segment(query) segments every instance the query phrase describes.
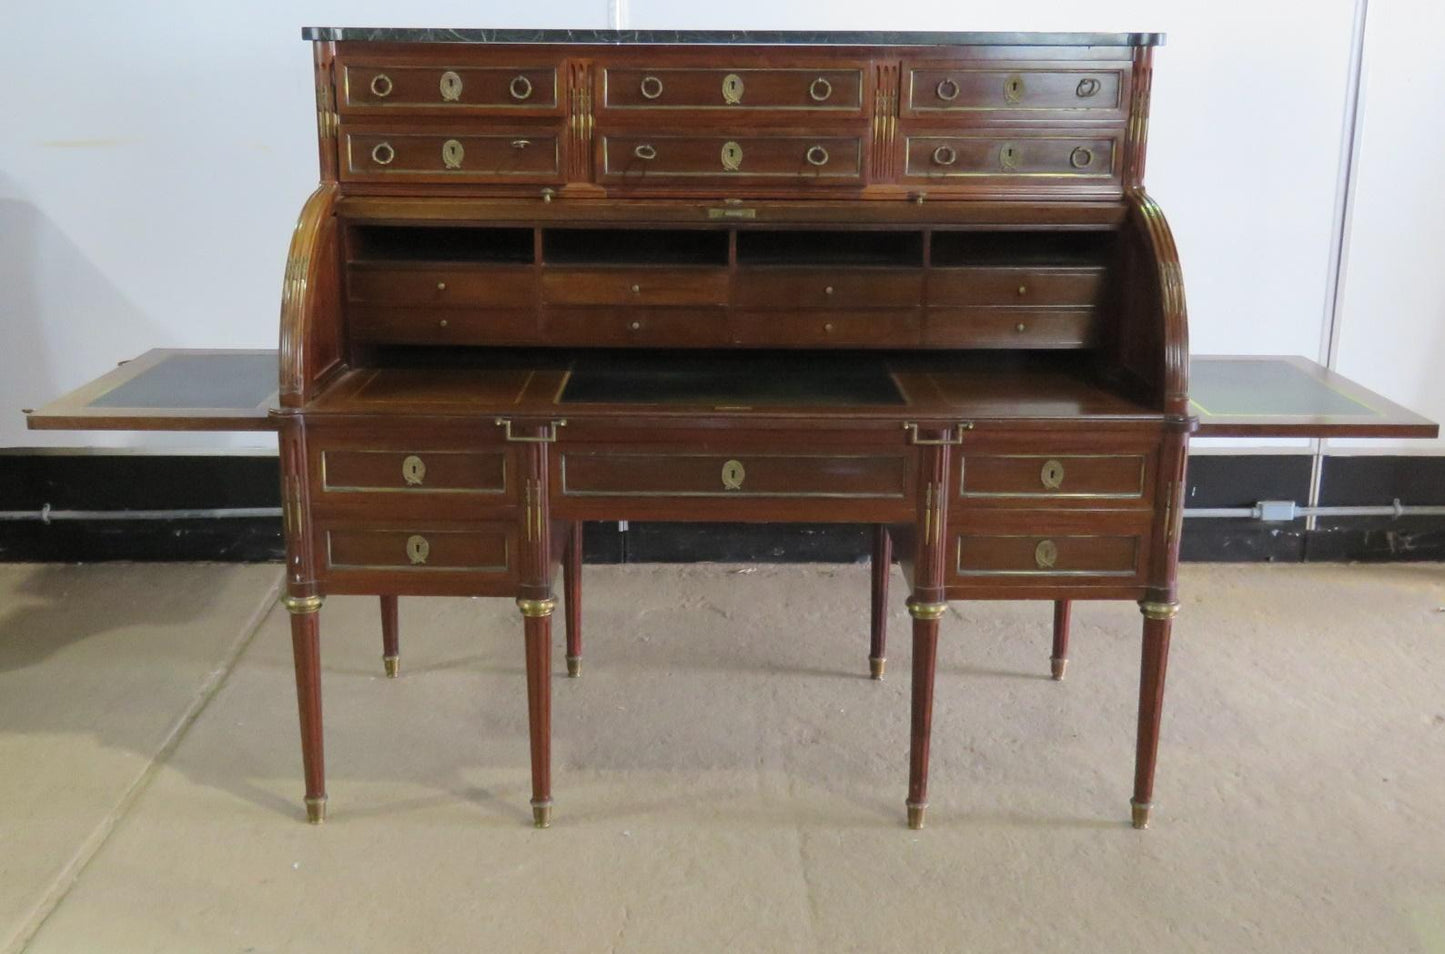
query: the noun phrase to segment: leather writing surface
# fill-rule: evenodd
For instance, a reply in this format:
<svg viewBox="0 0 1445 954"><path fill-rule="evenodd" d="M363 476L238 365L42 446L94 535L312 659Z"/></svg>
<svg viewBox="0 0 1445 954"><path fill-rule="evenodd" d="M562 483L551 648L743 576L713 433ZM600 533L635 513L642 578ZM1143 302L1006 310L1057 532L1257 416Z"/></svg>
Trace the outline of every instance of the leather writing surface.
<svg viewBox="0 0 1445 954"><path fill-rule="evenodd" d="M91 402L92 407L160 409L165 408L227 409L248 409L260 406L277 390L277 359L274 352L257 353L176 354L166 358L149 370L101 395Z"/></svg>

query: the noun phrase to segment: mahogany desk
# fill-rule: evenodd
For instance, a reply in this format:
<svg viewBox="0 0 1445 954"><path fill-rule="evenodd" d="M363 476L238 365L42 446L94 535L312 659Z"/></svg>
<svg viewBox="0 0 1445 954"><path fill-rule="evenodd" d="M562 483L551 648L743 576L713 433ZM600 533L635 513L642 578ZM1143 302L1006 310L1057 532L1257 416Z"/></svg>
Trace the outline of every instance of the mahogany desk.
<svg viewBox="0 0 1445 954"><path fill-rule="evenodd" d="M535 824L550 823L550 677L556 576L563 576L568 674L581 673L580 530L583 520L842 522L876 526L870 670L883 676L888 564L896 552L905 571L913 633L909 826L924 826L936 642L949 599L1054 600L1053 675L1063 678L1072 599L1133 599L1144 615L1133 825L1148 825L1171 622L1189 433L1434 436L1435 426L1301 359L1196 358L1192 391L1181 271L1163 213L1142 189L1153 34L748 34L312 29L313 40L321 184L302 210L285 271L279 352L152 352L29 417L41 428L276 429L279 433L287 571L309 821L325 817L318 613L328 593L380 595L386 672L398 674L397 597L404 595L504 596L517 601L525 642Z"/></svg>

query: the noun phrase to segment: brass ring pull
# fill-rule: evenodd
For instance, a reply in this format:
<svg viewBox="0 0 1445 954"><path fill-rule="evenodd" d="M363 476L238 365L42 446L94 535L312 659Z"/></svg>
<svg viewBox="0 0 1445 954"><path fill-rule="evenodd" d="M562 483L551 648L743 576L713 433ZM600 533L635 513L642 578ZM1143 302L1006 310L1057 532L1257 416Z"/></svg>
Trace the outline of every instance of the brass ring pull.
<svg viewBox="0 0 1445 954"><path fill-rule="evenodd" d="M1089 98L1097 94L1101 87L1099 80L1092 77L1081 79L1076 87L1076 96L1079 98Z"/></svg>
<svg viewBox="0 0 1445 954"><path fill-rule="evenodd" d="M806 160L811 164L819 167L825 165L829 159L829 153L822 145L815 145L809 148L805 156Z"/></svg>
<svg viewBox="0 0 1445 954"><path fill-rule="evenodd" d="M657 154L656 150L651 144L638 144L634 150L634 154L637 158L645 160L651 160L655 158Z"/></svg>
<svg viewBox="0 0 1445 954"><path fill-rule="evenodd" d="M425 537L420 535L412 535L407 540L405 546L406 555L412 565L421 565L426 563L429 556L430 548L429 543Z"/></svg>
<svg viewBox="0 0 1445 954"><path fill-rule="evenodd" d="M950 77L946 77L937 84L936 93L939 99L946 101L952 101L956 99L961 91L961 87L955 80Z"/></svg>
<svg viewBox="0 0 1445 954"><path fill-rule="evenodd" d="M393 82L388 75L379 73L373 77L370 83L370 89L373 94L380 98L384 98L390 95L394 88Z"/></svg>
<svg viewBox="0 0 1445 954"><path fill-rule="evenodd" d="M527 139L518 139L510 141L512 148L519 149L524 149L531 145L531 141Z"/></svg>
<svg viewBox="0 0 1445 954"><path fill-rule="evenodd" d="M529 78L524 75L519 75L513 78L509 86L509 90L512 97L520 101L528 99L532 95L533 89L533 85Z"/></svg>
<svg viewBox="0 0 1445 954"><path fill-rule="evenodd" d="M809 88L809 94L812 99L817 102L822 102L827 100L831 96L832 90L831 83L824 77L818 77L812 83Z"/></svg>
<svg viewBox="0 0 1445 954"><path fill-rule="evenodd" d="M932 155L933 160L936 164L946 166L954 164L957 159L957 155L956 150L946 145L941 145L935 149Z"/></svg>
<svg viewBox="0 0 1445 954"><path fill-rule="evenodd" d="M373 161L380 165L388 165L395 159L395 150L389 143L384 141L374 146L370 154Z"/></svg>
<svg viewBox="0 0 1445 954"><path fill-rule="evenodd" d="M1083 169L1089 166L1093 162L1094 156L1091 150L1084 147L1077 147L1070 153L1070 163L1073 168L1078 169Z"/></svg>
<svg viewBox="0 0 1445 954"><path fill-rule="evenodd" d="M459 102L463 87L463 82L460 76L456 72L449 70L443 73L439 80L439 91L444 102Z"/></svg>
<svg viewBox="0 0 1445 954"><path fill-rule="evenodd" d="M662 95L663 89L663 83L661 79L653 75L648 75L643 77L640 83L640 91L643 97L650 100L656 100Z"/></svg>
<svg viewBox="0 0 1445 954"><path fill-rule="evenodd" d="M409 455L402 461L402 473L404 481L407 486L419 486L423 484L426 473L426 466L423 460L417 455Z"/></svg>

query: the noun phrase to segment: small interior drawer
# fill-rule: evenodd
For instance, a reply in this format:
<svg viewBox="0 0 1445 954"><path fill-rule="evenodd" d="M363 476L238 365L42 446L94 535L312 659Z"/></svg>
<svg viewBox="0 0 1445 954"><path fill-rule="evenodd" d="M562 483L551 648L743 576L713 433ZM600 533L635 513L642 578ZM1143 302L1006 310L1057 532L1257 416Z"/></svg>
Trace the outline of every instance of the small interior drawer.
<svg viewBox="0 0 1445 954"><path fill-rule="evenodd" d="M851 268L791 268L758 267L738 269L734 303L744 307L762 309L903 307L915 307L922 302L923 278L921 269Z"/></svg>
<svg viewBox="0 0 1445 954"><path fill-rule="evenodd" d="M491 308L482 306L439 309L426 307L354 306L348 311L347 322L350 332L358 342L399 345L541 345L537 312L532 308Z"/></svg>
<svg viewBox="0 0 1445 954"><path fill-rule="evenodd" d="M962 267L958 268L935 268L929 274L928 299L931 305L951 305L1049 306L1054 305L1094 306L1103 284L1104 268L1025 268L1003 267Z"/></svg>
<svg viewBox="0 0 1445 954"><path fill-rule="evenodd" d="M1011 535L961 533L956 539L955 574L961 578L984 577L1102 577L1135 578L1143 572L1143 538L1141 534L1081 534L1075 533L1053 534L1044 532Z"/></svg>
<svg viewBox="0 0 1445 954"><path fill-rule="evenodd" d="M417 573L459 571L503 574L510 570L509 531L503 527L493 525L462 530L427 528L382 529L328 527L323 530L325 560L328 569L408 571Z"/></svg>
<svg viewBox="0 0 1445 954"><path fill-rule="evenodd" d="M323 449L321 453L321 488L324 493L356 491L373 492L506 494L507 487L505 451Z"/></svg>
<svg viewBox="0 0 1445 954"><path fill-rule="evenodd" d="M1146 458L1143 454L966 455L961 465L960 492L964 498L1076 498L1138 500L1145 496Z"/></svg>
<svg viewBox="0 0 1445 954"><path fill-rule="evenodd" d="M861 111L863 80L861 69L757 68L650 68L630 67L606 67L603 71L603 107L610 109L716 109L722 118L739 110L764 110Z"/></svg>
<svg viewBox="0 0 1445 954"><path fill-rule="evenodd" d="M726 309L698 307L646 308L567 306L552 306L546 309L543 318L543 338L548 345L627 347L631 346L694 347L724 346L729 342Z"/></svg>
<svg viewBox="0 0 1445 954"><path fill-rule="evenodd" d="M820 310L812 313L779 311L738 311L731 316L733 343L750 347L905 347L920 343L921 309L909 309L877 309L865 311L844 311Z"/></svg>
<svg viewBox="0 0 1445 954"><path fill-rule="evenodd" d="M566 267L549 267L543 271L542 285L544 301L551 304L578 305L726 305L728 301L728 271L724 268L603 267L588 268Z"/></svg>
<svg viewBox="0 0 1445 954"><path fill-rule="evenodd" d="M1121 93L1125 85L1125 72L1121 69L1000 68L980 69L945 67L913 67L906 72L906 110L919 113L980 112L1062 110L1095 115L1121 111L1124 105Z"/></svg>
<svg viewBox="0 0 1445 954"><path fill-rule="evenodd" d="M555 111L558 107L556 66L532 65L486 67L373 65L348 64L343 72L340 108L343 113L387 109L426 107L449 111L507 114L525 110Z"/></svg>
<svg viewBox="0 0 1445 954"><path fill-rule="evenodd" d="M909 489L908 460L903 454L807 455L752 453L743 450L705 454L563 450L561 482L563 495L579 496L783 497L788 498L905 498Z"/></svg>
<svg viewBox="0 0 1445 954"><path fill-rule="evenodd" d="M975 306L951 308L929 308L924 335L925 343L933 346L1014 349L1049 348L1067 349L1087 347L1092 343L1097 321L1094 309L989 307Z"/></svg>
<svg viewBox="0 0 1445 954"><path fill-rule="evenodd" d="M529 307L534 303L536 282L534 269L523 266L398 266L355 263L349 266L347 272L347 295L350 302L436 306L459 305L483 305L491 307Z"/></svg>

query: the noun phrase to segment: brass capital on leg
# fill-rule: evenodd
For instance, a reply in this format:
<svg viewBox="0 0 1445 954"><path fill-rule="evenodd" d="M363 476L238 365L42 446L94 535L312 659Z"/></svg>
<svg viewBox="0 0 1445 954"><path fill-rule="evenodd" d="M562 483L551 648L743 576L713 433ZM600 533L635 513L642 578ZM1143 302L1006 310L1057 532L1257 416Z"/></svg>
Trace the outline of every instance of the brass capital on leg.
<svg viewBox="0 0 1445 954"><path fill-rule="evenodd" d="M909 601L907 607L910 614L914 619L923 620L938 620L944 615L948 607L948 603L944 601L933 603L917 602Z"/></svg>
<svg viewBox="0 0 1445 954"><path fill-rule="evenodd" d="M1152 807L1152 803L1142 803L1131 799L1131 814L1132 828L1140 830L1148 828L1150 811Z"/></svg>
<svg viewBox="0 0 1445 954"><path fill-rule="evenodd" d="M1140 601L1138 605L1145 618L1153 620L1169 620L1178 615L1181 606L1176 602L1164 602Z"/></svg>
<svg viewBox="0 0 1445 954"><path fill-rule="evenodd" d="M302 597L288 595L281 596L280 602L287 611L294 615L301 615L315 613L319 611L324 601L324 597L320 595L314 595Z"/></svg>
<svg viewBox="0 0 1445 954"><path fill-rule="evenodd" d="M549 597L545 599L537 599L517 598L516 604L524 617L538 618L551 616L555 609L557 599Z"/></svg>
<svg viewBox="0 0 1445 954"><path fill-rule="evenodd" d="M318 797L305 797L305 803L308 823L315 825L322 824L326 819L327 797L323 795Z"/></svg>

